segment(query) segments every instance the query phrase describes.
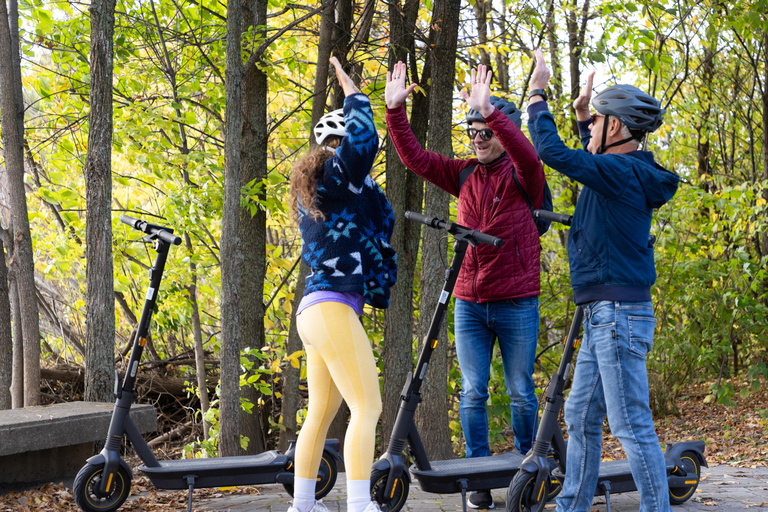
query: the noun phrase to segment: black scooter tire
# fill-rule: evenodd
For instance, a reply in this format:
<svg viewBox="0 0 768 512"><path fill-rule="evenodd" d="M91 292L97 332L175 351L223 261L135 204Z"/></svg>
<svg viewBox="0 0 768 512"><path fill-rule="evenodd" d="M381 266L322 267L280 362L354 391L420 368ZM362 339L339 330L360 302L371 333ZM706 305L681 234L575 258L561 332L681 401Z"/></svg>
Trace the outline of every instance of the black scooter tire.
<svg viewBox="0 0 768 512"><path fill-rule="evenodd" d="M389 474L390 468L383 470L374 470L371 474L371 499L379 505L382 512L399 512L403 507L408 496L410 483L407 477L400 476L395 480L393 492L390 496L384 496L384 492Z"/></svg>
<svg viewBox="0 0 768 512"><path fill-rule="evenodd" d="M114 489L105 496L99 496L98 489L101 481L104 464L86 464L78 473L74 481L73 489L74 501L84 512L114 512L122 505L129 496L131 481L131 476L122 466L118 466L112 485Z"/></svg>
<svg viewBox="0 0 768 512"><path fill-rule="evenodd" d="M319 500L325 497L333 488L336 482L338 475L338 471L336 462L333 456L328 451L324 451L321 458L318 474L318 478L315 490L315 499ZM294 486L291 484L283 484L284 490L293 498Z"/></svg>
<svg viewBox="0 0 768 512"><path fill-rule="evenodd" d="M701 467L697 455L691 451L684 451L681 456L681 461L682 469L689 475L695 475L695 483L681 487L669 489L670 504L677 505L684 503L693 496L697 488L700 478Z"/></svg>
<svg viewBox="0 0 768 512"><path fill-rule="evenodd" d="M548 488L548 481L545 481L545 488L540 496L533 498L537 501L532 501L533 488L535 484L537 476L536 472L532 473L525 470L518 471L509 485L506 497L506 512L541 512L544 508L549 495Z"/></svg>

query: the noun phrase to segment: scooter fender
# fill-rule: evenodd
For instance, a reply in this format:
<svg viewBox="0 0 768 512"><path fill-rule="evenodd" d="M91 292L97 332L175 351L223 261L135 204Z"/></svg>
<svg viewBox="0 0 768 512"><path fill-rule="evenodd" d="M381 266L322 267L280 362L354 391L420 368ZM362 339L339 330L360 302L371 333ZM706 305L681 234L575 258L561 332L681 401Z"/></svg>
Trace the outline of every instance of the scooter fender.
<svg viewBox="0 0 768 512"><path fill-rule="evenodd" d="M118 465L123 467L127 471L129 476L133 479L133 473L128 465L124 460L120 458L120 454L106 449L88 459L86 462L95 466L104 464L104 474L114 473ZM108 479L102 477L99 491L101 492L106 496L108 492L107 485Z"/></svg>
<svg viewBox="0 0 768 512"><path fill-rule="evenodd" d="M324 450L331 454L338 464L345 464L340 454L340 441L337 439L326 439L324 446ZM290 465L295 458L296 440L291 440L285 453Z"/></svg>
<svg viewBox="0 0 768 512"><path fill-rule="evenodd" d="M536 480L533 489L538 489L537 494L541 495L544 491L544 484L550 480L550 467L546 456L538 456L534 454L531 454L524 459L519 468L519 470L524 470L531 474L536 474Z"/></svg>
<svg viewBox="0 0 768 512"><path fill-rule="evenodd" d="M295 440L291 440L285 454L286 458L285 471L280 472L275 477L276 484L277 483L293 485L294 479L294 464L296 444ZM329 439L325 441L324 448L324 452L328 452L335 460L339 464L345 464L339 452L340 444L339 440L335 439Z"/></svg>
<svg viewBox="0 0 768 512"><path fill-rule="evenodd" d="M372 471L387 471L388 473L387 481L384 492L385 497L392 494L392 490L398 476L404 474L410 485L412 481L410 473L405 465L401 460L394 462L388 458L390 454L385 453L382 457L373 464Z"/></svg>
<svg viewBox="0 0 768 512"><path fill-rule="evenodd" d="M666 446L664 454L665 459L672 462L676 465L680 465L682 453L686 451L692 451L696 456L700 465L702 466L709 467L703 454L705 450L705 443L700 440L694 440L692 441L686 441L676 442Z"/></svg>
<svg viewBox="0 0 768 512"><path fill-rule="evenodd" d="M87 463L95 466L102 465L106 468L107 466L107 459L104 455L104 451L87 459ZM117 461L113 461L113 463L116 467L118 464L126 471L132 481L133 477L132 471L128 464L124 461L118 456ZM99 489L106 494L107 490L105 489ZM106 485L106 480L102 478L102 482ZM111 451L106 453L112 453Z"/></svg>

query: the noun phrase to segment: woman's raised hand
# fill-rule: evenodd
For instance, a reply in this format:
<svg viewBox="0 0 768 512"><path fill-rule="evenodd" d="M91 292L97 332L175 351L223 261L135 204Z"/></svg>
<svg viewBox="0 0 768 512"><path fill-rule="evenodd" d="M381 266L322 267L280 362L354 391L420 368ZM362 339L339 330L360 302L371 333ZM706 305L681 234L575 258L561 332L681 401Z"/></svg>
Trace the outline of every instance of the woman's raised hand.
<svg viewBox="0 0 768 512"><path fill-rule="evenodd" d="M345 95L348 96L359 92L359 90L352 80L343 69L337 58L335 56L330 58L330 63L334 66L336 74L337 79Z"/></svg>
<svg viewBox="0 0 768 512"><path fill-rule="evenodd" d="M412 84L406 88L405 83L407 70L406 66L403 62L398 61L391 72L387 71L387 81L385 91L385 101L387 108L391 109L399 107L416 87L418 84Z"/></svg>

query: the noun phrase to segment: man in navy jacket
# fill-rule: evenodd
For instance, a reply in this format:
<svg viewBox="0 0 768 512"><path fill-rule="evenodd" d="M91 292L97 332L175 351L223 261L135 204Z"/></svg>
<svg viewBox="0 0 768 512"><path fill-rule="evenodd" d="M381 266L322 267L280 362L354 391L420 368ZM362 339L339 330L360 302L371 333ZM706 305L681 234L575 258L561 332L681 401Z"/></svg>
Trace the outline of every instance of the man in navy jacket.
<svg viewBox="0 0 768 512"><path fill-rule="evenodd" d="M612 433L622 444L641 497L641 512L670 511L665 462L655 430L649 403L646 356L652 347L655 321L650 290L656 278L650 232L653 210L662 206L674 196L680 178L654 162L653 153L637 150L643 138L661 125L664 112L657 100L631 85L615 85L599 93L591 103L597 112L592 116L589 109L594 72L588 76L587 84L573 104L585 150L568 149L559 137L553 116L548 110L545 89L551 75L540 50L535 50L536 67L532 76L528 110L531 139L540 157L546 165L584 185L578 199L568 240L569 265L575 302L585 307L584 336L575 369L572 389L565 405L565 416L569 437L564 488L557 500L557 512L582 512L590 509L597 482L601 452L603 418L607 415Z"/></svg>

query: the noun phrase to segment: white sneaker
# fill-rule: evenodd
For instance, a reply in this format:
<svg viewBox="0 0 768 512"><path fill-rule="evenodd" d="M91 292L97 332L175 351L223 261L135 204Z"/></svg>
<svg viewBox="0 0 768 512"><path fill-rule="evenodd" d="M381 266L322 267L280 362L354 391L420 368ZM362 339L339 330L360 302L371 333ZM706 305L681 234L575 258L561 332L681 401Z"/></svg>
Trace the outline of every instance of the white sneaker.
<svg viewBox="0 0 768 512"><path fill-rule="evenodd" d="M371 501L366 507L363 512L381 512L381 510L377 502Z"/></svg>
<svg viewBox="0 0 768 512"><path fill-rule="evenodd" d="M330 512L328 508L323 504L322 500L316 500L314 505L310 512ZM288 512L292 512L290 510L290 508Z"/></svg>

